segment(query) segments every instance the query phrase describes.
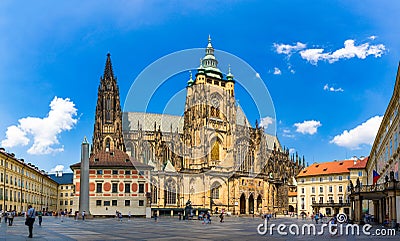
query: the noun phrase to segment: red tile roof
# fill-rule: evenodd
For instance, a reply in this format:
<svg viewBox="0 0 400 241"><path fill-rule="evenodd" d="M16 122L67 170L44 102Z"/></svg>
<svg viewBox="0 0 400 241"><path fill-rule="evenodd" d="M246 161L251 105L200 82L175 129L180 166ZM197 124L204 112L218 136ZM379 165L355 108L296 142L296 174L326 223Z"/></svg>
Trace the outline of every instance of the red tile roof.
<svg viewBox="0 0 400 241"><path fill-rule="evenodd" d="M348 168L351 169L364 169L366 166L369 159L369 157L367 157L361 160L357 160L356 164L352 167Z"/></svg>
<svg viewBox="0 0 400 241"><path fill-rule="evenodd" d="M338 174L343 173L350 173L349 168L353 167L354 165L354 160L341 160L343 161L339 161L320 163L315 163L300 172L297 177L315 176L320 175Z"/></svg>
<svg viewBox="0 0 400 241"><path fill-rule="evenodd" d="M90 168L97 167L117 167L121 168L125 167L129 168L134 167L138 169L151 169L152 167L147 165L140 162L135 161L130 158L129 155L122 151L117 149L118 150L108 151L99 151L99 152L95 154L90 156L89 161L89 166ZM80 162L75 164L71 165L71 169L75 169L80 168Z"/></svg>

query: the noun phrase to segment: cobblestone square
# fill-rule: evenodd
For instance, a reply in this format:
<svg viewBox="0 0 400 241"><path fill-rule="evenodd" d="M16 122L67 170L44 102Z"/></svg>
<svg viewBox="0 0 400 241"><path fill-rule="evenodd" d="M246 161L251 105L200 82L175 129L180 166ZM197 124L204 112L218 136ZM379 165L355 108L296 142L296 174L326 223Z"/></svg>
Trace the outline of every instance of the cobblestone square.
<svg viewBox="0 0 400 241"><path fill-rule="evenodd" d="M15 218L13 226L6 226L3 218L0 227L0 241L7 240L48 240L52 241L63 240L198 240L303 240L399 240L399 232L394 236L381 237L360 235L361 236L347 236L343 235L331 236L327 231L324 235L310 236L292 236L294 235L282 236L278 235L275 227L273 236L269 235L262 236L257 233L257 226L263 222L262 218L240 217L227 217L225 222L220 223L217 217L213 217L212 223L205 225L201 221L195 220L180 221L176 218L166 217L162 217L156 222L152 219L135 218L129 221L125 217L121 223L116 219L111 218L107 219L95 219L83 221L82 220L76 221L71 218L65 219L62 223L60 218L50 217L44 217L41 228L36 221L34 225L34 235L33 239L27 239L28 231L25 225L22 217ZM310 219L306 220L284 217L279 217L270 221L277 225L283 223L287 225L294 224L302 225L311 223ZM376 228L382 228L379 226L374 226L371 232L372 234Z"/></svg>

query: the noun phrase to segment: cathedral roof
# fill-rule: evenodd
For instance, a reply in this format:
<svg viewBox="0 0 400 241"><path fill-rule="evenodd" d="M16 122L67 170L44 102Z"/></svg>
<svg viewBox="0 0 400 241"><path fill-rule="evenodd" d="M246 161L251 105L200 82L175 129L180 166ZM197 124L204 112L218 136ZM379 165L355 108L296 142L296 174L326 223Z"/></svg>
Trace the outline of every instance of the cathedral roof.
<svg viewBox="0 0 400 241"><path fill-rule="evenodd" d="M134 112L123 112L123 131L136 130L140 128L144 131L155 131L155 122L156 124L156 131L160 127L161 132L170 132L172 126L172 132L176 132L178 128L178 133L182 133L183 131L184 118L181 116L177 116L173 115L152 113Z"/></svg>

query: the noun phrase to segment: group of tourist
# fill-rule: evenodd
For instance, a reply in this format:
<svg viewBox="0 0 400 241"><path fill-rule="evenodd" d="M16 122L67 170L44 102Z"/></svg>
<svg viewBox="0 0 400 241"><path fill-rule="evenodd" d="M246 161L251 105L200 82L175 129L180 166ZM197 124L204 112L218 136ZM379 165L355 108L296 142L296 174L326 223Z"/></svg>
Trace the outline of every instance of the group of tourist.
<svg viewBox="0 0 400 241"><path fill-rule="evenodd" d="M0 210L0 223L3 216L4 219L6 224L8 221L8 225L11 226L13 225L13 221L15 216L16 216L16 212L17 211L13 210L7 212L7 211Z"/></svg>

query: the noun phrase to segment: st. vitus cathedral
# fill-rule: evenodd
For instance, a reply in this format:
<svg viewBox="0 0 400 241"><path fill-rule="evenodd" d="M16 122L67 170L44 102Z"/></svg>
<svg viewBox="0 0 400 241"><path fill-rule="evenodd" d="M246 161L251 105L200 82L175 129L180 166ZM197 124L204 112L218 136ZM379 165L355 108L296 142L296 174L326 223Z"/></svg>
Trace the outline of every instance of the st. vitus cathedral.
<svg viewBox="0 0 400 241"><path fill-rule="evenodd" d="M290 155L287 149L283 148L276 137L265 133L263 128L256 123L253 128L235 99L235 81L230 69L225 77L219 69L210 37L205 52L195 76L188 79L184 117L162 114L131 112L123 113L122 119L123 124L122 129L126 151L131 159L152 167L150 184L149 205L152 211L158 211L160 215L169 215L182 212L189 199L193 208L198 211L211 210L216 213L224 210L233 214L284 213L289 211L288 196L288 187L294 184L294 178L304 166L304 156L302 162L298 156ZM102 145L106 148L110 145L117 149L123 149L122 137L118 135L121 119L115 120L114 115L120 116L120 110L115 113L105 113L101 116L96 116L96 123L104 123L101 118L110 118L110 131L116 133L109 142L99 141L95 130L93 141L93 146ZM103 103L98 103L96 108L105 108L120 96L108 96Z"/></svg>

